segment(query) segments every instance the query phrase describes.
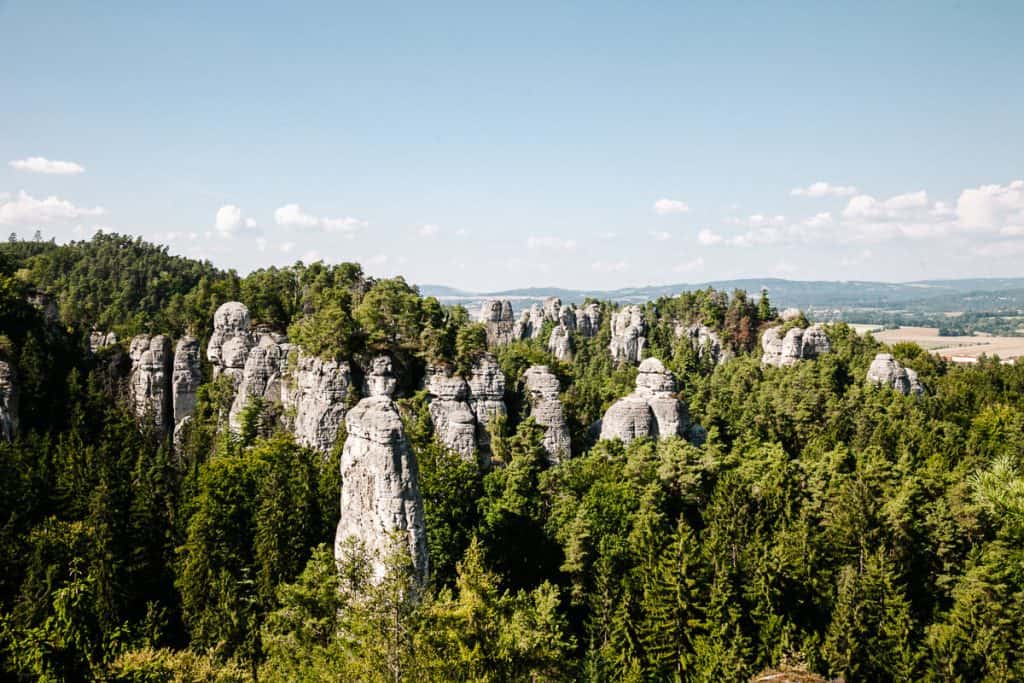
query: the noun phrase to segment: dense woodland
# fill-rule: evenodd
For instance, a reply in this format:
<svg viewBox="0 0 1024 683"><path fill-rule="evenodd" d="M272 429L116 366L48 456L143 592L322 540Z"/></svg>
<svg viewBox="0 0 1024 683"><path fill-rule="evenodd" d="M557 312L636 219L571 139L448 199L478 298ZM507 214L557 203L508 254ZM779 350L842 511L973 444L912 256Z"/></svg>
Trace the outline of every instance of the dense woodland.
<svg viewBox="0 0 1024 683"><path fill-rule="evenodd" d="M946 364L910 344L891 349L929 388L926 397L905 396L864 382L867 367L882 345L839 324L828 327L834 352L791 368L761 368L758 331L777 319L768 297L706 290L659 299L644 306L651 325L648 350L677 375L691 414L708 432L699 448L680 439L594 442L589 426L633 387L636 368L611 363L607 304L600 334L576 340L575 362L559 363L546 352L546 334L496 350L508 382L509 418L492 433L495 464L485 469L443 449L434 437L420 383L428 361L465 369L487 344L483 330L464 309L425 298L400 278L374 280L354 264L299 264L238 275L117 234L78 243L9 242L0 246L0 358L15 367L20 391L20 432L12 443L0 443L0 676L8 680L231 681L461 680L744 681L765 669L788 668L851 681L1013 681L1024 677L1024 365L985 360L972 368ZM249 414L238 437L223 428L231 392L221 381L203 384L193 430L179 447L142 424L117 397L110 378L116 350L88 353L90 329L114 330L122 341L142 332L209 337L214 310L229 299L245 302L257 323L283 332L311 353L361 362L387 351L401 372L400 405L420 471L431 562L431 581L423 593L414 587L407 557L395 552L386 581L375 585L358 555L336 567L331 545L338 516L338 453L325 459ZM520 377L533 363L546 363L559 375L576 458L550 468L542 457L540 428L525 413ZM708 364L672 332L677 321L703 323L717 330L737 356L723 365ZM57 303L56 320L29 302L41 292Z"/></svg>

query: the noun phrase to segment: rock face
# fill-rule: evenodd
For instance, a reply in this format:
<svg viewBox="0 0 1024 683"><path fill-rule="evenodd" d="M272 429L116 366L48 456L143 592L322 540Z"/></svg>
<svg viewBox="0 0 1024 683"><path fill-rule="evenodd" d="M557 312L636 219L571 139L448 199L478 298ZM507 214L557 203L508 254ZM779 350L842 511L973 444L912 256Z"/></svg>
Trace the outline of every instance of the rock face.
<svg viewBox="0 0 1024 683"><path fill-rule="evenodd" d="M878 386L887 386L905 395L912 394L918 396L925 394L924 386L920 381L916 372L910 368L906 368L889 353L878 353L870 365L867 375L868 382Z"/></svg>
<svg viewBox="0 0 1024 683"><path fill-rule="evenodd" d="M515 324L511 302L507 300L487 300L482 305L480 318L486 329L488 345L506 345L512 341Z"/></svg>
<svg viewBox="0 0 1024 683"><path fill-rule="evenodd" d="M453 375L450 369L431 366L427 370L426 387L431 397L429 409L436 436L442 444L467 459L472 458L477 450L477 420L469 401L469 386L465 379Z"/></svg>
<svg viewBox="0 0 1024 683"><path fill-rule="evenodd" d="M282 371L288 348L284 348L269 334L264 334L257 345L251 349L245 361L236 396L229 413L229 428L236 433L241 430L241 415L249 403L254 398L259 398L269 403L281 404L282 394Z"/></svg>
<svg viewBox="0 0 1024 683"><path fill-rule="evenodd" d="M200 362L200 347L197 339L188 335L177 342L173 360L171 380L171 389L174 433L177 434L181 428L191 417L195 409L198 389L202 381Z"/></svg>
<svg viewBox="0 0 1024 683"><path fill-rule="evenodd" d="M293 349L285 362L284 380L281 386L281 399L283 407L293 414L291 426L297 442L323 453L329 453L334 446L345 417L346 408L345 403L351 387L351 370L348 362L326 361L318 357L304 354L301 350Z"/></svg>
<svg viewBox="0 0 1024 683"><path fill-rule="evenodd" d="M762 366L787 367L794 365L801 360L815 358L831 351L830 340L821 325L814 325L806 329L796 327L789 329L783 336L781 325L766 329L763 334L761 342L763 354L762 359Z"/></svg>
<svg viewBox="0 0 1024 683"><path fill-rule="evenodd" d="M590 337L596 335L600 327L600 307L593 303L579 309L574 305L564 305L558 297L547 297L542 304L535 304L522 312L512 328L511 339L518 340L535 338L541 334L544 323L549 322L562 329L561 335L568 339L569 333L578 332L581 336Z"/></svg>
<svg viewBox="0 0 1024 683"><path fill-rule="evenodd" d="M676 436L694 437L698 428L690 422L687 406L675 396L676 386L675 378L657 358L647 358L640 365L634 392L611 406L602 419L600 439L621 439L625 444L637 438L650 437L665 438Z"/></svg>
<svg viewBox="0 0 1024 683"><path fill-rule="evenodd" d="M572 361L573 355L569 330L565 324L560 324L552 328L548 343L548 351L559 360L564 361Z"/></svg>
<svg viewBox="0 0 1024 683"><path fill-rule="evenodd" d="M425 584L429 568L422 495L419 488L417 462L406 437L398 410L390 395L379 394L361 400L345 417L347 435L341 458L341 516L335 536L335 556L341 559L346 539L354 538L370 552L374 580L378 582L384 578L386 571L385 560L391 551L393 533L406 546L412 558L419 580Z"/></svg>
<svg viewBox="0 0 1024 683"><path fill-rule="evenodd" d="M490 437L487 427L495 417L508 415L504 400L506 381L496 358L488 353L483 355L473 364L468 382L469 393L468 401L477 421L477 443L480 450L487 455L490 451Z"/></svg>
<svg viewBox="0 0 1024 683"><path fill-rule="evenodd" d="M105 333L98 330L93 330L90 334L89 343L91 353L94 353L103 348L116 344L118 340L116 334L112 332Z"/></svg>
<svg viewBox="0 0 1024 683"><path fill-rule="evenodd" d="M600 306L596 303L590 303L576 310L576 320L577 330L582 337L592 337L597 335L599 331L601 323L601 315Z"/></svg>
<svg viewBox="0 0 1024 683"><path fill-rule="evenodd" d="M646 323L641 307L634 305L628 305L612 315L611 324L611 341L609 347L613 360L619 362L638 363L646 343Z"/></svg>
<svg viewBox="0 0 1024 683"><path fill-rule="evenodd" d="M714 364L722 364L732 358L732 354L729 349L723 346L721 339L715 331L705 325L696 324L687 326L679 324L675 327L676 338L687 338L691 346L701 359L705 359Z"/></svg>
<svg viewBox="0 0 1024 683"><path fill-rule="evenodd" d="M14 370L8 362L0 360L0 438L11 442L16 436L18 431L18 390Z"/></svg>
<svg viewBox="0 0 1024 683"><path fill-rule="evenodd" d="M571 443L569 430L564 417L563 408L559 397L560 385L557 377L549 371L548 366L532 366L524 374L524 380L530 406L531 414L538 423L545 428L544 447L549 463L556 464L571 457Z"/></svg>
<svg viewBox="0 0 1024 683"><path fill-rule="evenodd" d="M223 373L231 376L237 386L241 380L249 351L255 345L250 329L251 320L247 307L239 302L226 302L218 308L214 316L214 329L207 348L207 358L213 365L214 380Z"/></svg>
<svg viewBox="0 0 1024 683"><path fill-rule="evenodd" d="M158 428L165 430L172 428L172 402L171 389L172 359L170 339L163 335L138 335L132 339L129 352L132 363L129 385L129 399L135 413L139 417L151 416Z"/></svg>

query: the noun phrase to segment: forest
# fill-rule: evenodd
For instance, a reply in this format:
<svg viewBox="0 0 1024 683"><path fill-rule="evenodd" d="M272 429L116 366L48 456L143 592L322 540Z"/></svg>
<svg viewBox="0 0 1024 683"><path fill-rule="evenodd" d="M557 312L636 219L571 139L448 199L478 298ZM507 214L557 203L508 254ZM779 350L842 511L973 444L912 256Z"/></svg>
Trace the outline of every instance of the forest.
<svg viewBox="0 0 1024 683"><path fill-rule="evenodd" d="M0 441L0 679L16 681L748 681L777 672L802 681L1024 681L1024 364L987 359L969 367L947 363L908 343L890 348L839 323L826 326L832 352L785 367L764 366L759 334L782 321L768 294L707 289L660 297L641 306L648 325L643 354L663 362L704 439L596 439L593 426L613 403L632 392L638 368L610 356L612 303L596 301L603 322L591 337L573 333L571 362L551 355L549 322L536 336L495 347L471 312L425 296L401 278L372 279L356 264L301 263L239 275L128 236L101 233L84 242L11 241L0 245L0 359L11 368L18 387L17 432ZM351 364L357 377L382 353L396 368L395 398L417 467L431 567L425 586L415 581L408 554L396 543L383 580L374 580L359 548L336 559L342 437L326 455L301 444L257 401L246 409L239 432L225 428L233 391L205 357L216 310L230 300L245 304L255 325L280 332L310 355ZM173 439L126 406L120 380L127 340L142 334L195 335L202 348L202 380L189 430ZM461 458L437 439L423 383L426 368L441 365L463 374L485 353L494 353L506 380L507 417L489 426L491 458ZM544 431L530 412L523 376L540 363L557 377L573 456L553 465L543 454ZM927 392L917 397L864 381L879 351L915 370ZM729 352L727 362L712 362L676 331L680 323L713 329ZM115 333L119 342L93 352L88 341L93 330Z"/></svg>

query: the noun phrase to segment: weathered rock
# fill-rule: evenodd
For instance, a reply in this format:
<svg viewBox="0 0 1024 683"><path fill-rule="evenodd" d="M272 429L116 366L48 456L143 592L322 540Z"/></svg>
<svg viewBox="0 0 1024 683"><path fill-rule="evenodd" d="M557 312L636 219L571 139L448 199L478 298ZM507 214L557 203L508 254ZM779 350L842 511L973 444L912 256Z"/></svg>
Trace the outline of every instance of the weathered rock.
<svg viewBox="0 0 1024 683"><path fill-rule="evenodd" d="M878 353L872 362L867 373L867 381L877 386L886 386L905 395L921 395L926 391L915 370L906 368L889 353Z"/></svg>
<svg viewBox="0 0 1024 683"><path fill-rule="evenodd" d="M132 363L129 385L129 401L136 415L140 417L151 416L156 426L164 431L173 427L171 386L172 360L170 339L163 335L138 335L131 340L129 353Z"/></svg>
<svg viewBox="0 0 1024 683"><path fill-rule="evenodd" d="M178 341L173 359L173 366L171 378L171 388L173 415L173 429L176 434L192 415L196 405L198 389L202 381L200 362L200 346L197 338L186 336Z"/></svg>
<svg viewBox="0 0 1024 683"><path fill-rule="evenodd" d="M705 325L697 324L686 326L678 323L675 328L675 334L677 338L684 338L688 339L691 347L701 359L705 359L714 364L723 364L732 358L732 353L723 345L720 337L715 331Z"/></svg>
<svg viewBox="0 0 1024 683"><path fill-rule="evenodd" d="M628 305L612 315L611 324L611 339L609 347L613 360L634 363L639 362L646 344L646 324L642 309L635 305Z"/></svg>
<svg viewBox="0 0 1024 683"><path fill-rule="evenodd" d="M780 315L781 320L786 322L799 319L802 314L800 309L791 307L784 309Z"/></svg>
<svg viewBox="0 0 1024 683"><path fill-rule="evenodd" d="M417 461L406 437L398 410L392 399L386 395L376 395L362 400L345 415L347 434L341 458L341 516L335 536L335 556L342 559L347 539L354 539L370 553L373 580L380 582L386 574L385 560L392 551L393 534L407 547L420 582L425 583L428 575L429 563L422 496L419 489Z"/></svg>
<svg viewBox="0 0 1024 683"><path fill-rule="evenodd" d="M488 345L506 345L512 341L515 324L511 302L507 300L486 300L482 305L480 318L486 329Z"/></svg>
<svg viewBox="0 0 1024 683"><path fill-rule="evenodd" d="M600 439L621 439L625 444L637 438L649 437L666 438L672 436L684 436L691 438L698 433L699 427L690 423L687 406L675 396L676 382L674 377L657 358L647 358L640 364L634 392L611 406L602 418Z"/></svg>
<svg viewBox="0 0 1024 683"><path fill-rule="evenodd" d="M601 321L601 313L599 304L595 303L589 303L576 311L576 317L577 329L580 335L584 337L592 337L597 335L600 329Z"/></svg>
<svg viewBox="0 0 1024 683"><path fill-rule="evenodd" d="M248 356L249 349L253 347L255 342L250 330L251 319L247 307L239 302L226 302L218 308L214 316L214 329L207 347L207 357L213 366L214 379L225 373L231 375L236 384L241 380L242 372Z"/></svg>
<svg viewBox="0 0 1024 683"><path fill-rule="evenodd" d="M551 331L547 346L549 351L559 360L564 361L572 361L573 355L569 330L562 323L551 329Z"/></svg>
<svg viewBox="0 0 1024 683"><path fill-rule="evenodd" d="M346 407L345 403L351 386L351 370L348 362L327 361L315 356L305 354L300 349L292 349L285 363L284 380L281 386L281 405L290 413L291 427L297 442L323 453L329 453L334 446L345 417Z"/></svg>
<svg viewBox="0 0 1024 683"><path fill-rule="evenodd" d="M537 423L545 428L544 447L549 463L556 464L571 457L571 441L568 426L565 420L562 404L559 397L560 387L558 379L546 366L532 366L524 374L524 381L530 406L531 415Z"/></svg>
<svg viewBox="0 0 1024 683"><path fill-rule="evenodd" d="M90 334L89 344L91 353L95 353L101 349L113 345L117 343L117 335L113 332L109 332L105 333L98 330L93 330Z"/></svg>
<svg viewBox="0 0 1024 683"><path fill-rule="evenodd" d="M477 422L476 417L469 403L469 386L465 379L454 375L449 368L428 366L426 387L430 397L429 411L437 438L443 445L468 459L473 457L477 449Z"/></svg>
<svg viewBox="0 0 1024 683"><path fill-rule="evenodd" d="M392 358L383 355L373 358L370 370L366 376L366 395L371 396L382 396L393 397L397 387L397 379L394 373Z"/></svg>
<svg viewBox="0 0 1024 683"><path fill-rule="evenodd" d="M763 333L761 341L762 349L762 366L789 367L804 359L812 359L831 351L830 340L821 325L815 325L805 329L796 326L790 329L782 336L782 326L777 326L769 328Z"/></svg>
<svg viewBox="0 0 1024 683"><path fill-rule="evenodd" d="M496 358L487 352L474 362L468 382L469 392L469 403L477 421L477 443L480 450L486 455L490 450L490 436L487 428L494 418L507 416L507 411L504 401L506 382L505 377Z"/></svg>
<svg viewBox="0 0 1024 683"><path fill-rule="evenodd" d="M513 337L516 339L528 339L535 338L540 335L545 319L545 315L544 308L538 304L534 304L528 309L524 310L521 314L519 319L515 324L513 330Z"/></svg>
<svg viewBox="0 0 1024 683"><path fill-rule="evenodd" d="M18 409L18 389L14 370L8 362L0 360L0 438L11 442L16 436L18 431L19 418Z"/></svg>
<svg viewBox="0 0 1024 683"><path fill-rule="evenodd" d="M259 398L270 404L281 404L283 366L286 353L270 334L264 334L256 346L251 349L246 360L234 401L229 412L229 428L236 433L241 430L241 415L253 398Z"/></svg>

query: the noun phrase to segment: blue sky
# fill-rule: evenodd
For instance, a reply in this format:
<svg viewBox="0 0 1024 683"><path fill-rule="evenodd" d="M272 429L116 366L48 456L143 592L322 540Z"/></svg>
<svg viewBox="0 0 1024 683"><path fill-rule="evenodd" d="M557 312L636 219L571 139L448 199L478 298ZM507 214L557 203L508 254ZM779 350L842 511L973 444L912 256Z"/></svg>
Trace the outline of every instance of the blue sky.
<svg viewBox="0 0 1024 683"><path fill-rule="evenodd" d="M751 276L880 280L1024 275L1024 3L779 3L518 3L486 8L482 3L90 3L0 1L0 230L29 236L36 227L61 241L84 238L98 228L139 235L239 271L301 259L358 260L370 273L481 290L518 286L618 287Z"/></svg>

